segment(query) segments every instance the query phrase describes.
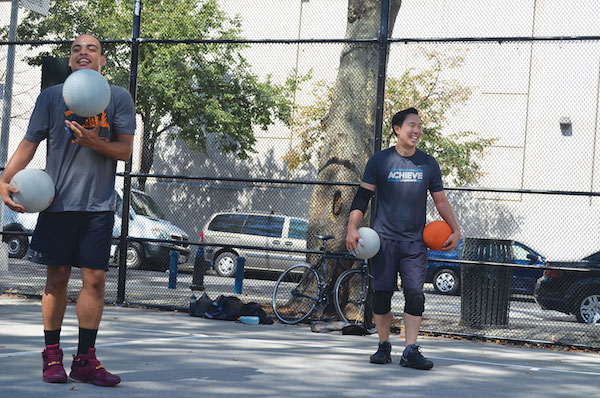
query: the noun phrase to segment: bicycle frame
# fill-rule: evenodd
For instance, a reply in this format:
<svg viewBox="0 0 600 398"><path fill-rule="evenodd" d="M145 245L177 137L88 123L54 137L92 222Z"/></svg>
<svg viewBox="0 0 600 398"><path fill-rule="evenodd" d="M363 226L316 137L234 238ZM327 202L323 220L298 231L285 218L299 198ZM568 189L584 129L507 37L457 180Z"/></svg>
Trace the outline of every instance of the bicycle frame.
<svg viewBox="0 0 600 398"><path fill-rule="evenodd" d="M329 255L327 251L327 240L332 239L332 235L316 235L316 237L323 240L323 244L320 259L312 263L299 263L292 266L282 273L275 284L273 295L273 307L275 314L282 322L290 324L297 323L309 317L314 310L318 308L324 315L324 310L330 303L328 288L332 278L328 277L327 262L330 259L341 259L340 254L333 255ZM293 273L302 271L302 275L299 281L295 281L292 288L286 287L286 279L292 277Z"/></svg>
<svg viewBox="0 0 600 398"><path fill-rule="evenodd" d="M327 305L329 301L328 295L326 293L327 287L329 282L327 279L327 259L332 258L338 258L338 256L327 255L327 240L323 240L323 249L320 261L317 266L313 265L313 268L321 268L316 270L318 277L317 284L318 282L318 297L317 306L323 307Z"/></svg>
<svg viewBox="0 0 600 398"><path fill-rule="evenodd" d="M346 319L345 315L341 313L338 298L341 281L347 276L360 274L362 281L359 287L358 296L353 299L354 307L360 309L361 320L369 318L370 314L364 311L370 300L370 276L367 262L363 261L361 267L352 267L342 272L334 282L331 301L329 295L328 288L333 278L328 276L327 263L328 259L336 259L339 264L344 259L355 258L349 254L343 256L339 254L327 254L327 240L334 237L330 235L316 235L316 237L323 240L321 258L313 263L299 263L292 266L282 273L275 284L272 303L274 312L278 319L285 323L292 324L297 323L307 318L318 308L321 312L321 320L324 316L326 308L330 302L334 303L338 314L342 319ZM286 280L302 270L300 281L294 278L293 286L286 286L290 283Z"/></svg>

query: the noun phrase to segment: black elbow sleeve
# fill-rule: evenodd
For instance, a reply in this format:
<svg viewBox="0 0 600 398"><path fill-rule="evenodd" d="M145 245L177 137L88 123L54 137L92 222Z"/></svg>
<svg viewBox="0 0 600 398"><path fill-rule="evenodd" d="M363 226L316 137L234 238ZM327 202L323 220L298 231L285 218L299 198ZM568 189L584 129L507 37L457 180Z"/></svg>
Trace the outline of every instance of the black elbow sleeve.
<svg viewBox="0 0 600 398"><path fill-rule="evenodd" d="M365 188L361 186L358 189L351 205L351 211L358 209L364 213L365 213L368 206L370 200L374 193L374 192Z"/></svg>

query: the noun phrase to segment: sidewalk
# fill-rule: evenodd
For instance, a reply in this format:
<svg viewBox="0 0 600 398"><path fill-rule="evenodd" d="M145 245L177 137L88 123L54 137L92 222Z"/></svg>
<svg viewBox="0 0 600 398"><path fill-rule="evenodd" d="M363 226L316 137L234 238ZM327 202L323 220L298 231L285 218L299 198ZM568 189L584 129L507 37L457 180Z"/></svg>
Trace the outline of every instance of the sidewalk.
<svg viewBox="0 0 600 398"><path fill-rule="evenodd" d="M392 336L393 365L370 365L367 358L376 350L377 336L345 336L311 332L307 325L250 325L191 317L187 314L135 308L106 307L97 343L98 357L108 370L121 376L123 382L113 389L71 382L64 384L46 384L41 381L43 338L40 301L0 296L0 397L65 397L76 391L96 397L312 397L426 397L433 396L456 397L597 397L600 390L600 354L568 352L440 338L425 337L419 340L424 354L436 363L432 371L420 371L397 366L402 347L398 335ZM67 373L77 346L77 323L74 304L68 304L61 340Z"/></svg>

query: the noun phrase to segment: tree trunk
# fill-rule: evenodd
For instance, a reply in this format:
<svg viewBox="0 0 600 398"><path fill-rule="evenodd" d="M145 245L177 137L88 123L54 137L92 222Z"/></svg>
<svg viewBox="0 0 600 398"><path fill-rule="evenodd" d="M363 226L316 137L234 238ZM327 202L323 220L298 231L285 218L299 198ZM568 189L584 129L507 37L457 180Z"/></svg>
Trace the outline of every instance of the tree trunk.
<svg viewBox="0 0 600 398"><path fill-rule="evenodd" d="M334 89L333 101L327 117L324 142L319 159L318 180L329 181L360 182L366 161L373 153L375 134L376 97L379 51L378 44L349 43L345 45L341 55L339 70ZM314 189L309 206L309 247L316 248L320 244L311 236L316 233L335 235L335 240L329 245L333 251L346 251L345 242L346 230L351 203L356 191L355 187L325 186L318 186ZM381 0L349 0L346 38L373 38L379 35ZM402 0L391 0L388 36L390 35Z"/></svg>
<svg viewBox="0 0 600 398"><path fill-rule="evenodd" d="M375 134L375 124L379 51L379 44L350 43L345 45L341 54L339 71L334 88L333 101L327 116L323 145L319 157L318 180L325 181L359 182L366 162L373 153ZM345 238L350 206L356 191L355 187L327 186L316 186L312 194L309 207L309 229L307 239L307 247L319 250L321 242L312 235L317 234L333 234L336 238L328 244L328 251L346 252ZM349 0L346 38L375 38L379 36L381 15L381 0ZM389 19L388 37L390 36L401 5L401 0L391 0ZM328 286L330 297L337 277L342 270L336 267L336 261L332 260L328 264L328 277L331 281ZM330 305L324 312L331 313L335 311ZM310 262L316 262L315 256L310 256ZM350 266L347 262L343 268ZM364 219L368 221L368 213Z"/></svg>

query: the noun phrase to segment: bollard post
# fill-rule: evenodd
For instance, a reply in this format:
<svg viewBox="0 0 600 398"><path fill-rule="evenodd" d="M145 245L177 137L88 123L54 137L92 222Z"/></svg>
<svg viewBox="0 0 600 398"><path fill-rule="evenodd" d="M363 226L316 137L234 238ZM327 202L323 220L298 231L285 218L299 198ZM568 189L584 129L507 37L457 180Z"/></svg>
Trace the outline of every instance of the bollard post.
<svg viewBox="0 0 600 398"><path fill-rule="evenodd" d="M192 294L189 301L189 312L190 316L194 315L195 313L195 309L197 301L195 294Z"/></svg>
<svg viewBox="0 0 600 398"><path fill-rule="evenodd" d="M238 257L237 260L236 274L235 279L234 290L234 294L241 294L242 292L243 279L244 275L245 258L243 257Z"/></svg>
<svg viewBox="0 0 600 398"><path fill-rule="evenodd" d="M197 251L194 263L192 283L190 286L190 290L198 290L200 291L205 290L204 283L204 277L207 270L208 269L206 260L205 259L205 252L204 247L200 246Z"/></svg>
<svg viewBox="0 0 600 398"><path fill-rule="evenodd" d="M177 276L178 266L179 252L175 251L171 251L170 254L169 278L168 287L170 289L176 289Z"/></svg>

